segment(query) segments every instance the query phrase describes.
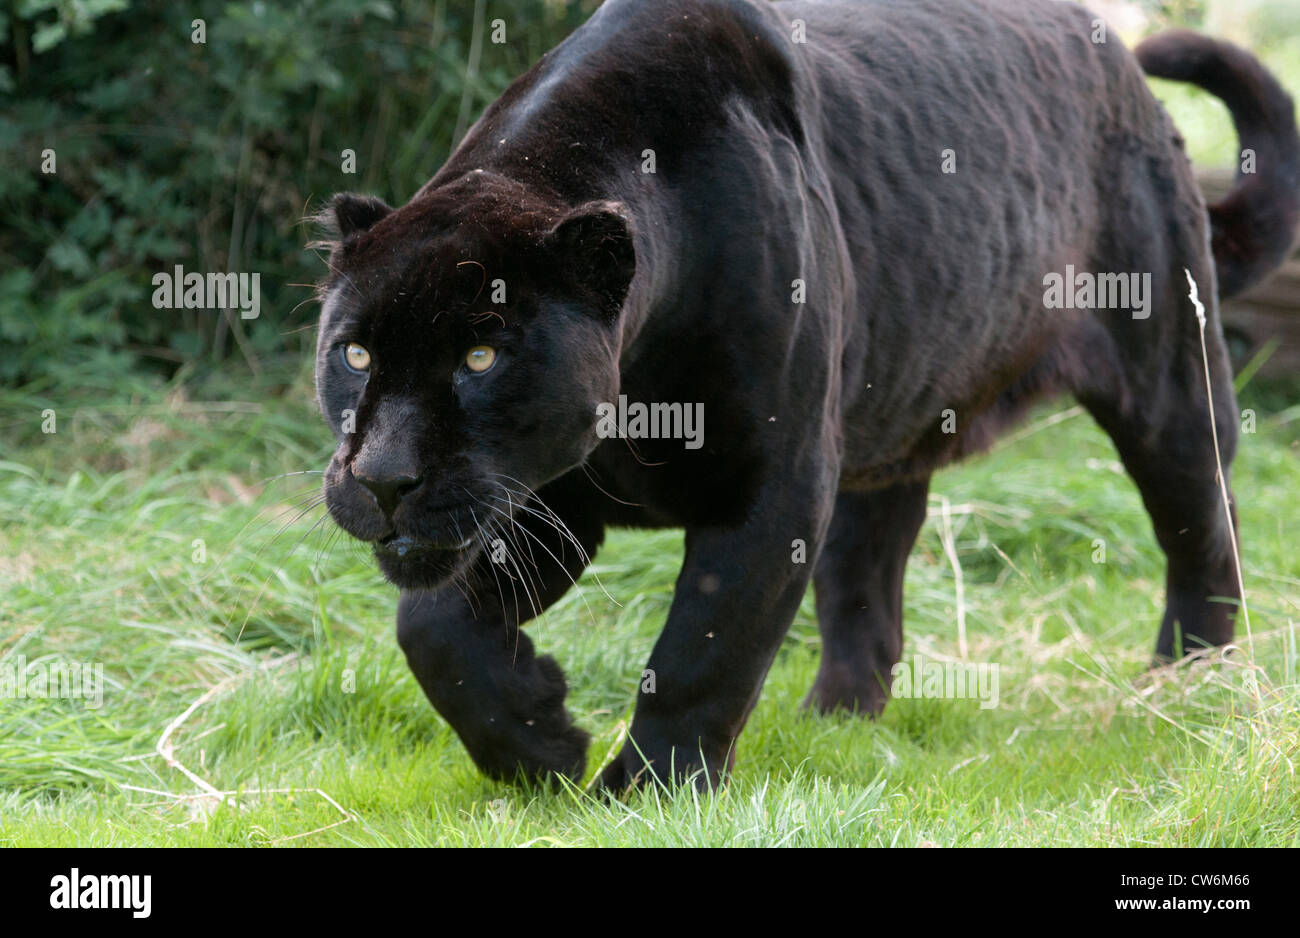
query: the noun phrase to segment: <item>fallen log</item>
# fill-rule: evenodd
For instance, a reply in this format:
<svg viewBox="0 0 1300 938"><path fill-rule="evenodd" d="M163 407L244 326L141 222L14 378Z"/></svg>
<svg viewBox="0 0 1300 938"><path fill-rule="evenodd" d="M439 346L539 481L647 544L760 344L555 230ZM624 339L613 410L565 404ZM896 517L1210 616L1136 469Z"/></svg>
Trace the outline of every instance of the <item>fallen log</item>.
<svg viewBox="0 0 1300 938"><path fill-rule="evenodd" d="M1300 374L1300 244L1286 262L1263 281L1244 293L1224 302L1221 307L1221 318L1235 369L1239 370L1275 339L1277 346L1258 373L1266 377L1294 377ZM1228 192L1233 182L1232 170L1198 170L1197 178L1208 202L1216 201Z"/></svg>

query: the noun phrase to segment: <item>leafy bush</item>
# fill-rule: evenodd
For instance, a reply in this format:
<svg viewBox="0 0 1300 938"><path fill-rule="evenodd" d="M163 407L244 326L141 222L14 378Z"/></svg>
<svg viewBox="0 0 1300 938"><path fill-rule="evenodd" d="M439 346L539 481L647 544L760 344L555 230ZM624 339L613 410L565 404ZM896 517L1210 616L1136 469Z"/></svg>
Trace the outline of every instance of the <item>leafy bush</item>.
<svg viewBox="0 0 1300 938"><path fill-rule="evenodd" d="M257 372L274 356L304 353L315 311L308 299L324 265L303 247L310 238L300 220L333 192L351 188L403 202L435 171L469 123L512 79L583 20L595 0L409 0L322 0L170 3L165 0L20 0L8 10L0 6L0 215L0 336L8 354L0 357L0 384L59 384L85 372L144 366L170 375L186 362L208 368L238 354ZM154 309L151 278L180 264L186 272L260 272L261 316L241 321L238 311ZM494 20L504 22L506 43L490 42ZM354 173L344 172L343 150L355 152Z"/></svg>
<svg viewBox="0 0 1300 938"><path fill-rule="evenodd" d="M310 286L324 265L303 246L311 239L301 220L333 192L350 188L403 202L436 170L472 120L512 79L585 19L598 0L197 0L184 4L153 0L0 0L0 343L0 386L31 385L35 392L92 388L127 368L171 378L218 367L236 355L257 373L277 358L304 359L315 313ZM259 272L262 312L256 321L212 309L154 309L152 277L180 265L188 272ZM1284 0L1252 0L1239 16L1251 22L1250 45L1275 50L1267 59L1293 89L1300 80L1295 7ZM1208 138L1229 158L1236 143L1222 106L1183 86L1162 87L1198 160ZM1153 28L1206 21L1206 0L1141 0ZM505 43L490 41L497 20L505 25ZM355 173L344 172L344 150L355 153Z"/></svg>

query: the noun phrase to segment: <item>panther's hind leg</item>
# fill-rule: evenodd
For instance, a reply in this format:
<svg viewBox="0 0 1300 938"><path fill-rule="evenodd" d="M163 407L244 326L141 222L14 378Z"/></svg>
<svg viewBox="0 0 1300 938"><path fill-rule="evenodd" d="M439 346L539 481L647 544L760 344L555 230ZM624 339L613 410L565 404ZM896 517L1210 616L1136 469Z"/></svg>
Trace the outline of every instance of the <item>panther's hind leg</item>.
<svg viewBox="0 0 1300 938"><path fill-rule="evenodd" d="M1230 490L1231 521L1223 505L1197 320L1183 269L1178 267L1155 282L1149 320L1133 319L1128 312L1105 317L1112 361L1119 365L1108 388L1095 386L1079 394L1079 399L1113 440L1125 466L1138 487L1167 560L1166 605L1155 650L1158 663L1231 641L1239 590L1235 563L1236 513ZM1213 401L1214 425L1226 483L1236 446L1238 413L1228 357L1218 322L1211 275L1203 262L1197 280L1200 296L1209 313L1205 339Z"/></svg>
<svg viewBox="0 0 1300 938"><path fill-rule="evenodd" d="M875 716L883 710L889 695L891 672L902 653L902 592L906 561L926 515L928 479L867 492L842 492L837 496L828 536L814 570L815 601L822 641L822 653L817 679L804 705L825 712L840 709Z"/></svg>

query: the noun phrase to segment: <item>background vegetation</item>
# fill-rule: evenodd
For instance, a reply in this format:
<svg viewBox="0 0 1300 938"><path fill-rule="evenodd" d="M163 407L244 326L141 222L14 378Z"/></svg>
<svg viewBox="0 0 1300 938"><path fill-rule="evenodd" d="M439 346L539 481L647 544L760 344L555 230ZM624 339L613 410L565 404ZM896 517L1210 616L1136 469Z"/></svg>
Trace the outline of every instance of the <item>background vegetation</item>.
<svg viewBox="0 0 1300 938"><path fill-rule="evenodd" d="M404 200L432 175L479 112L518 74L583 20L595 3L523 1L488 5L483 2L332 0L173 3L166 0L69 0L0 6L0 36L7 53L1 66L0 209L5 220L0 240L0 337L17 353L0 357L0 383L73 380L87 362L100 372L137 367L168 377L184 364L200 372L234 357L233 367L264 372L270 358L302 354L316 311L306 300L324 265L303 246L311 239L300 219L333 192L351 188ZM263 317L249 323L211 310L154 310L150 278L180 263L188 270L261 272ZM506 20L508 43L487 42L490 21ZM41 173L41 153L53 148L58 172ZM205 20L206 43L193 43L195 19ZM343 150L355 152L355 174L343 172Z"/></svg>
<svg viewBox="0 0 1300 938"><path fill-rule="evenodd" d="M1156 675L1144 671L1163 603L1163 563L1145 514L1107 439L1075 410L1052 404L990 455L941 475L907 578L907 654L956 659L957 575L960 570L970 659L1000 664L1002 706L984 711L971 701L898 700L878 723L801 717L796 710L814 675L819 644L809 596L782 650L742 744L735 782L716 798L636 796L627 804L597 804L581 793L523 793L480 779L450 729L428 707L392 639L395 592L379 581L370 558L311 504L331 442L313 409L308 361L317 309L306 299L322 268L300 219L331 192L352 188L401 202L431 175L475 116L512 78L583 19L593 4L515 0L449 2L0 0L0 523L0 661L100 661L108 682L101 710L76 701L0 700L0 844L1300 844L1300 730L1296 624L1300 610L1295 494L1300 488L1300 387L1238 379L1258 432L1244 435L1235 469L1253 631L1236 656ZM531 630L569 673L574 714L593 734L593 773L625 731L640 670L666 614L681 553L681 534L615 534L590 573ZM249 323L206 311L154 310L149 278L179 262L188 270L261 271L262 317ZM1235 142L1221 105L1179 86L1158 85L1199 162L1231 163ZM1294 89L1300 89L1300 42L1284 8L1250 3L1245 37ZM1202 24L1202 4L1148 5L1156 19ZM508 22L508 44L485 41L495 17ZM43 149L57 151L57 174L39 172ZM206 19L207 44L191 43L193 18ZM356 151L356 174L341 172L341 150ZM41 432L45 411L56 412L57 433ZM1106 563L1093 562L1096 539L1106 541Z"/></svg>

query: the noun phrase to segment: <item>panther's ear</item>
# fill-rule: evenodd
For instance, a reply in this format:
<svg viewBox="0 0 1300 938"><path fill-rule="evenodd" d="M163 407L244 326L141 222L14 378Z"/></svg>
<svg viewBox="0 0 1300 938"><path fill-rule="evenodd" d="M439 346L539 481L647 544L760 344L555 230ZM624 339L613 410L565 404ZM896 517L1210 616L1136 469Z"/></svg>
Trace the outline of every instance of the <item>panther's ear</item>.
<svg viewBox="0 0 1300 938"><path fill-rule="evenodd" d="M548 257L582 289L590 292L603 313L612 318L618 317L635 270L636 260L630 221L623 204L611 201L596 201L579 206L562 218L548 236Z"/></svg>
<svg viewBox="0 0 1300 938"><path fill-rule="evenodd" d="M374 197L345 192L334 195L326 215L332 215L333 226L338 231L339 237L345 239L350 235L367 230L394 210L382 200Z"/></svg>

